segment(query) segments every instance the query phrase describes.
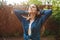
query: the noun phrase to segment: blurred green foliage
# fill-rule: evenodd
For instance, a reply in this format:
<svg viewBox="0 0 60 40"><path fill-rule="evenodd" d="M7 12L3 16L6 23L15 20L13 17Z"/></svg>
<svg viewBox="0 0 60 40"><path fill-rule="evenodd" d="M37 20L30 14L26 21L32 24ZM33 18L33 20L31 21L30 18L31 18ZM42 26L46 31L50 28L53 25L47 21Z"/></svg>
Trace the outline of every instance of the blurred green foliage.
<svg viewBox="0 0 60 40"><path fill-rule="evenodd" d="M29 0L29 2L27 3L31 4L42 5L42 2L37 0Z"/></svg>
<svg viewBox="0 0 60 40"><path fill-rule="evenodd" d="M52 30L52 31L46 29L44 33L45 36L49 36L49 35L57 35L57 36L60 36L60 0L52 0L52 15L51 18L54 22L56 24L54 27L56 27L56 30L54 31ZM57 26L56 26L57 25Z"/></svg>

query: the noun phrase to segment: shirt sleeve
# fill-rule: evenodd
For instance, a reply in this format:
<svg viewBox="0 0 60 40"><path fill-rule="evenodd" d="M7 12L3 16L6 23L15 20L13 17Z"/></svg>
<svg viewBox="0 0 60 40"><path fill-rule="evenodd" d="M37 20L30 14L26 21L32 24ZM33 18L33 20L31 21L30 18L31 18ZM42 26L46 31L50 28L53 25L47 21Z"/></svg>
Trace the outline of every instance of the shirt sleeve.
<svg viewBox="0 0 60 40"><path fill-rule="evenodd" d="M23 21L24 19L21 15L23 14L27 14L27 11L22 10L18 10L14 9L14 12L17 17L20 21Z"/></svg>
<svg viewBox="0 0 60 40"><path fill-rule="evenodd" d="M50 9L48 10L44 10L43 9L41 18L42 20L41 19L43 25L44 21L45 22L48 17L52 14L52 10Z"/></svg>

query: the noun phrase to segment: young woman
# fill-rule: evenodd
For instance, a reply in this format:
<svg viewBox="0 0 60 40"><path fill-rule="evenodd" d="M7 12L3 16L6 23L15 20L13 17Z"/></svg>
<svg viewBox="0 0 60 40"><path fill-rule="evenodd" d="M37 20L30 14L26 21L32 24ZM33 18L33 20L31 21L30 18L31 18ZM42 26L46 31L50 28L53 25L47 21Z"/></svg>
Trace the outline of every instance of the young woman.
<svg viewBox="0 0 60 40"><path fill-rule="evenodd" d="M18 18L22 23L24 32L24 40L40 40L40 30L42 25L51 14L52 12L52 10L48 9L50 10L48 10L39 11L38 7L34 4L31 4L28 9L28 12L20 10L14 10L15 13ZM23 16L23 14L28 14L28 16Z"/></svg>

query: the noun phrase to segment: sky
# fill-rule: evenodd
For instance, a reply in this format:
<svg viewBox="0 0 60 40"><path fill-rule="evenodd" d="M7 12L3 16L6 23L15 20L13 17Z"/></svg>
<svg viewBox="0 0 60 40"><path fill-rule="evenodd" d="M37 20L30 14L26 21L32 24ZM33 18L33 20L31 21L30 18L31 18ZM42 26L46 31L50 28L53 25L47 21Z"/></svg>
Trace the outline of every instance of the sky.
<svg viewBox="0 0 60 40"><path fill-rule="evenodd" d="M20 4L21 2L25 2L29 0L6 0L7 4L12 4L12 6L15 2L16 3Z"/></svg>

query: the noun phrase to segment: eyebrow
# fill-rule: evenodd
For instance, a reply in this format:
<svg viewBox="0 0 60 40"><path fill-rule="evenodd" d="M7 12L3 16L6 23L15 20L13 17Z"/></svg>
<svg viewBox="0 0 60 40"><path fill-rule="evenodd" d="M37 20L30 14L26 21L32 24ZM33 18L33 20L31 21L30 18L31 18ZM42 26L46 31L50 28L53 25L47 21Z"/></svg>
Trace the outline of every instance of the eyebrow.
<svg viewBox="0 0 60 40"><path fill-rule="evenodd" d="M29 7L35 8L37 6L31 6Z"/></svg>

